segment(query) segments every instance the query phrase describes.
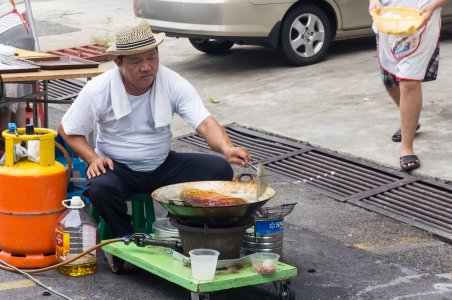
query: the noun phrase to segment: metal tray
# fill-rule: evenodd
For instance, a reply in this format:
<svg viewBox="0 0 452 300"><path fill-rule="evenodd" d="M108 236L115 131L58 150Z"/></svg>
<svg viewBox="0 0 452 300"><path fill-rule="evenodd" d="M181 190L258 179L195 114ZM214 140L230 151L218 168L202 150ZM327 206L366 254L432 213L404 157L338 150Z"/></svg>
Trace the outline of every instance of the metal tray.
<svg viewBox="0 0 452 300"><path fill-rule="evenodd" d="M89 68L94 68L99 66L99 63L84 59L80 58L71 57L63 56L56 56L54 57L31 58L27 59L27 60L38 66L44 70L55 70L68 69Z"/></svg>
<svg viewBox="0 0 452 300"><path fill-rule="evenodd" d="M23 60L14 58L14 57L4 55L0 55L0 74L11 73L30 72L37 71L41 68L39 66L35 65Z"/></svg>

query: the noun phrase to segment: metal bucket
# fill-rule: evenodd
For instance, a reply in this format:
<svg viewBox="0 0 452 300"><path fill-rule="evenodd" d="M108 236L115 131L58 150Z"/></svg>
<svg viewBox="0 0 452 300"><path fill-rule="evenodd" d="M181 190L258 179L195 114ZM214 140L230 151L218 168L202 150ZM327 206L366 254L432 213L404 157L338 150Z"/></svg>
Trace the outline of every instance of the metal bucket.
<svg viewBox="0 0 452 300"><path fill-rule="evenodd" d="M190 250L200 248L212 249L220 252L219 259L235 259L240 257L241 248L242 246L246 229L252 226L253 222L248 220L231 227L221 228L208 228L207 226L203 228L182 225L175 220L171 220L172 225L179 229L179 232L183 248L184 255L188 256Z"/></svg>
<svg viewBox="0 0 452 300"><path fill-rule="evenodd" d="M180 240L179 234L179 230L171 224L169 218L163 218L165 219L158 220L154 222L152 226L154 235L154 238L159 239L178 239Z"/></svg>
<svg viewBox="0 0 452 300"><path fill-rule="evenodd" d="M255 220L255 226L248 229L245 234L244 241L242 247L242 253L246 255L257 252L270 252L279 254L282 258L283 254L283 219L269 220Z"/></svg>

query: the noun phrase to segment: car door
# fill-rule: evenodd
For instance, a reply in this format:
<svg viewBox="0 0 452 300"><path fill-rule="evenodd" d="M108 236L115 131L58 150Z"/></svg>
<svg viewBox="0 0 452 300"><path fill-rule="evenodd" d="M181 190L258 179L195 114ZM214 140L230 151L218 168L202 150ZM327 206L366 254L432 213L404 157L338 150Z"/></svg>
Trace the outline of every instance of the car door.
<svg viewBox="0 0 452 300"><path fill-rule="evenodd" d="M369 5L369 1L365 0L334 0L335 4L339 8L340 14L338 22L339 25L342 24L342 27L338 29L343 31L364 28L368 28L372 25L372 20L368 10Z"/></svg>

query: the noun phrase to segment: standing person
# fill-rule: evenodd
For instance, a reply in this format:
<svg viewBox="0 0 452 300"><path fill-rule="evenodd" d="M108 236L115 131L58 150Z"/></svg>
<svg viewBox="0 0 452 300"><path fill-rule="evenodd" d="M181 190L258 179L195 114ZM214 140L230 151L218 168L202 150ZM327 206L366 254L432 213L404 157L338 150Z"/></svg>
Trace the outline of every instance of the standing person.
<svg viewBox="0 0 452 300"><path fill-rule="evenodd" d="M388 93L399 108L401 128L392 136L393 141L400 142L400 166L402 171L408 172L420 167L420 159L414 154L413 143L416 130L420 128L419 120L422 104L422 91L421 86L422 82L435 80L437 75L439 62L439 40L441 24L441 7L449 0L369 0L369 11L375 9L379 10L383 7L406 7L419 9L423 17L423 21L417 31L407 36L391 35L379 32L374 25L374 31L378 34L377 38L379 63L381 68L382 78Z"/></svg>
<svg viewBox="0 0 452 300"><path fill-rule="evenodd" d="M29 26L22 16L18 12L15 7L14 0L0 0L0 44L4 44L10 46L27 50L34 50L35 41L31 30ZM0 108L0 132L7 129L7 124L11 121L16 123L17 127L25 127L25 102L17 102L4 107ZM32 84L5 84L6 96L17 99L21 97L32 93ZM4 142L0 133L0 152L4 152Z"/></svg>
<svg viewBox="0 0 452 300"><path fill-rule="evenodd" d="M133 233L133 228L127 212L126 198L136 193L150 192L162 186L183 182L203 180L232 180L233 172L230 163L245 165L251 159L247 149L233 146L227 133L209 113L193 86L178 74L160 64L158 47L164 40L164 33L154 35L146 20L116 32L115 43L106 52L116 55L114 59L116 67L88 82L64 116L58 127L58 131L66 142L88 165L86 173L88 179L87 186L83 194L88 197L96 210L105 219L114 237L126 236ZM174 112L178 114L194 128L207 142L212 149L223 154L225 158L215 155L175 152L170 149L172 136L170 126ZM85 137L97 128L96 146L95 151L88 143Z"/></svg>

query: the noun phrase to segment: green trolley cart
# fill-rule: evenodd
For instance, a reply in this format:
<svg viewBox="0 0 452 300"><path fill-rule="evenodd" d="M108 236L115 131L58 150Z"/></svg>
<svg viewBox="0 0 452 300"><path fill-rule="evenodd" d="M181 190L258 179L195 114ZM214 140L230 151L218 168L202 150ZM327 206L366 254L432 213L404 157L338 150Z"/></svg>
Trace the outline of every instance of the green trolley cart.
<svg viewBox="0 0 452 300"><path fill-rule="evenodd" d="M188 289L191 293L191 300L210 299L210 293L223 290L272 282L277 290L281 300L290 300L295 299L294 291L289 280L297 275L297 268L281 262L279 262L275 273L268 275L261 275L256 273L250 264L249 257L245 257L235 260L235 263L230 263L228 267L217 269L214 280L207 282L201 282L192 278L191 269L189 265L189 259L175 251L165 247L149 245L144 246L131 243L127 245L121 241L103 246L102 249L106 252L111 270L115 273L120 273L123 267L124 261L148 271L173 283ZM219 261L219 266L222 262L226 261Z"/></svg>

